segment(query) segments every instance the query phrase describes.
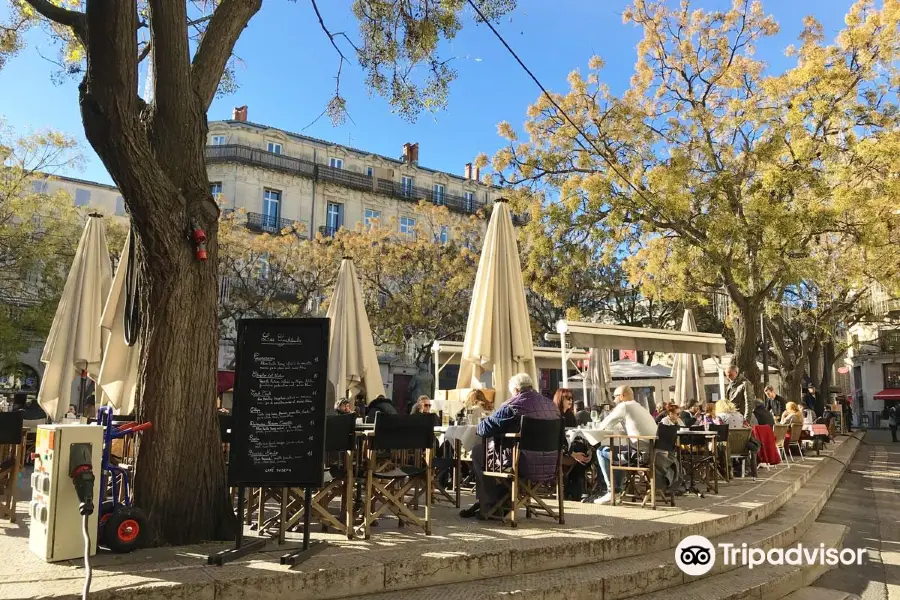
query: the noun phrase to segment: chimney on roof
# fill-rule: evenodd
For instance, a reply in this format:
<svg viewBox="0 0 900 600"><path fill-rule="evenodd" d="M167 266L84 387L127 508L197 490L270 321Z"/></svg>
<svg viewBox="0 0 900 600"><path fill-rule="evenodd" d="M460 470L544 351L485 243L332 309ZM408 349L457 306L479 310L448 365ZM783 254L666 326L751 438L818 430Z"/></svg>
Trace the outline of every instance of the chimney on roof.
<svg viewBox="0 0 900 600"><path fill-rule="evenodd" d="M472 163L466 163L465 165L464 176L466 180L471 180L472 178L473 172L472 167Z"/></svg>
<svg viewBox="0 0 900 600"><path fill-rule="evenodd" d="M239 121L246 122L248 119L248 107L249 106L245 105L240 107L235 107L233 110L233 121Z"/></svg>
<svg viewBox="0 0 900 600"><path fill-rule="evenodd" d="M408 164L417 165L419 159L418 154L419 148L418 143L405 143L403 147L403 160Z"/></svg>
<svg viewBox="0 0 900 600"><path fill-rule="evenodd" d="M480 182L480 167L476 167L474 170L474 175L473 180L477 182Z"/></svg>

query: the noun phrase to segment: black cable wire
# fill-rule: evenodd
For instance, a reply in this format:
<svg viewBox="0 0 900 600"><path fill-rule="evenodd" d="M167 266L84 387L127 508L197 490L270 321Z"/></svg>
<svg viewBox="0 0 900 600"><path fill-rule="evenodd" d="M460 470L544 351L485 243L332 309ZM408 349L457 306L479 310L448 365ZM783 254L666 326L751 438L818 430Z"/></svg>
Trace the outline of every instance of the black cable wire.
<svg viewBox="0 0 900 600"><path fill-rule="evenodd" d="M603 160L616 175L620 178L642 199L649 204L652 204L643 192L624 175L621 171L572 119L568 115L553 98L548 91L532 72L524 63L477 6L473 0L467 0L469 4L481 19L490 29L526 73L539 88L564 119L575 129Z"/></svg>
<svg viewBox="0 0 900 600"><path fill-rule="evenodd" d="M135 258L135 240L134 231L132 230L127 251L127 262L125 278L124 334L126 343L130 348L137 342L141 324L140 301L138 297L138 273Z"/></svg>
<svg viewBox="0 0 900 600"><path fill-rule="evenodd" d="M90 552L89 519L89 513L82 516L82 530L84 541L84 552L85 580L82 595L82 600L87 600L89 594L92 577L92 570L90 562Z"/></svg>

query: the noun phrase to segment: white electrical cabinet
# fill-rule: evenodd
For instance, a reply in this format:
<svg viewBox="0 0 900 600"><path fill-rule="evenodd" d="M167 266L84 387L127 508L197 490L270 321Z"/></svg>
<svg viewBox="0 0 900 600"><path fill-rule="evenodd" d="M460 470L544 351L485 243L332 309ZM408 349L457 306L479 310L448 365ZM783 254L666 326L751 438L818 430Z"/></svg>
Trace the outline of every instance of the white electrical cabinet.
<svg viewBox="0 0 900 600"><path fill-rule="evenodd" d="M68 425L39 425L36 436L34 470L32 477L32 498L29 506L30 522L30 533L29 546L32 552L48 562L77 559L84 555L84 544L78 495L70 475L70 447L76 443L87 443L91 445L91 457L94 476L94 512L88 518L88 532L91 540L90 555L95 555L97 546L98 516L101 503L100 488L103 436L104 428L98 425L72 424Z"/></svg>

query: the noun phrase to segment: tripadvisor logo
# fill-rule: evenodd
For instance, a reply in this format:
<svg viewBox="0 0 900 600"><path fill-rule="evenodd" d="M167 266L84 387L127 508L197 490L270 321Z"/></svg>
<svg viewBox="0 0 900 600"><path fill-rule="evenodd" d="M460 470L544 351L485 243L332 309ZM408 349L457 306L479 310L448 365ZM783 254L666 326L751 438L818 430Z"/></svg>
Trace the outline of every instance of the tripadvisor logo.
<svg viewBox="0 0 900 600"><path fill-rule="evenodd" d="M818 565L836 566L860 565L864 563L865 549L838 548L829 548L822 544L815 546L805 546L801 544L790 548L773 548L768 551L743 544L720 543L716 546L705 537L696 535L684 538L676 547L675 560L678 567L687 575L698 576L708 573L716 564L717 554L721 556L722 564L728 566L745 566L750 569L763 565L781 566Z"/></svg>

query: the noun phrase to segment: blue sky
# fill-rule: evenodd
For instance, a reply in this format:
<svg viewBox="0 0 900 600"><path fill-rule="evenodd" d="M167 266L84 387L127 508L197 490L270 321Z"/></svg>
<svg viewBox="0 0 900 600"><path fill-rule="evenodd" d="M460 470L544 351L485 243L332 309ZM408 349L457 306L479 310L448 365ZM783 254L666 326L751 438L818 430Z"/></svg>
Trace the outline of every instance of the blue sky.
<svg viewBox="0 0 900 600"><path fill-rule="evenodd" d="M460 75L452 86L449 107L438 114L423 113L413 125L391 114L389 105L380 97L368 97L360 68L345 65L342 86L352 121L334 128L324 116L313 124L333 92L337 56L320 29L309 1L267 0L238 43L236 54L243 60L237 74L241 87L234 95L214 101L209 113L209 120L228 119L234 106L248 104L250 120L391 156L399 156L404 142L420 143L420 164L462 175L463 165L481 152L492 154L502 143L496 133L496 123L506 119L518 128L523 123L526 108L540 93L485 26L475 26L469 17L462 32L444 48ZM626 89L632 72L640 30L620 20L628 0L519 0L519 9L497 27L528 66L550 90L565 91L567 74L574 68L585 68L589 57L596 53L606 60L604 80L616 94ZM84 139L77 100L77 81L69 80L58 86L49 77L54 68L39 55L55 57L55 46L39 29L29 34L30 45L0 71L0 116L20 132L51 127L79 138L87 161L83 171L66 174L112 184L102 164ZM766 0L763 7L780 21L781 34L759 47L757 54L778 71L789 65L782 49L795 40L805 14L813 14L822 22L829 40L841 27L851 0ZM349 0L327 0L318 2L331 31L355 31ZM731 0L694 0L691 6L724 10ZM8 13L7 1L0 0L0 22Z"/></svg>

